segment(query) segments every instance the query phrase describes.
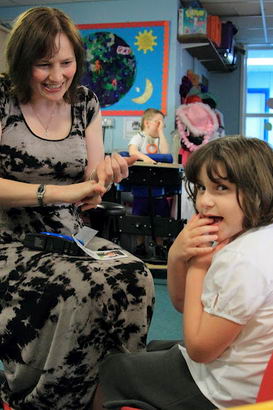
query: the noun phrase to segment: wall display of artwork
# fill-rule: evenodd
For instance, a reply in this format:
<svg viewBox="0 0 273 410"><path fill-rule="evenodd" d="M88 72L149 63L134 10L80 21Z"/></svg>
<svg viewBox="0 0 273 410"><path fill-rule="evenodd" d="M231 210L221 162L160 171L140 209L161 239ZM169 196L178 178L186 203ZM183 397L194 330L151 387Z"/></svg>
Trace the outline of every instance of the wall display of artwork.
<svg viewBox="0 0 273 410"><path fill-rule="evenodd" d="M125 117L124 122L124 128L123 132L124 138L129 140L130 139L139 131L141 130L141 117Z"/></svg>
<svg viewBox="0 0 273 410"><path fill-rule="evenodd" d="M168 72L169 36L169 21L154 21L149 22L112 23L106 24L84 24L78 25L87 52L86 71L81 82L96 93L100 101L103 115L122 115L141 116L145 109L152 107L159 109L166 113Z"/></svg>

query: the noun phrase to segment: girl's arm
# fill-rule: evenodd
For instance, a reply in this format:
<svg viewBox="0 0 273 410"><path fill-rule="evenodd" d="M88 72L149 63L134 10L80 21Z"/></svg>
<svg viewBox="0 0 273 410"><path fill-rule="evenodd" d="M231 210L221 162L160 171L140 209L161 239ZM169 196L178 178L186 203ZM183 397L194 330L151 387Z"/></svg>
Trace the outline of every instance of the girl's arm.
<svg viewBox="0 0 273 410"><path fill-rule="evenodd" d="M159 138L159 152L162 154L168 154L170 151L169 145L166 137L164 133L164 122L160 120L158 132Z"/></svg>
<svg viewBox="0 0 273 410"><path fill-rule="evenodd" d="M168 252L167 273L167 277L168 291L171 299L174 306L179 312L183 312L184 308L185 287L186 277L187 272L188 268L187 261L180 256L176 255L175 249L176 243L175 245L175 241Z"/></svg>
<svg viewBox="0 0 273 410"><path fill-rule="evenodd" d="M188 263L193 256L206 254L210 255L213 251L212 247L206 245L210 241L217 240L217 236L218 226L211 226L211 220L207 218L202 218L198 215L194 215L188 222L175 240L170 249L168 255L168 273L167 271L168 288L171 299L174 306L178 311L183 312L184 308L185 286L186 277L188 269Z"/></svg>
<svg viewBox="0 0 273 410"><path fill-rule="evenodd" d="M243 326L227 319L212 315L204 311L201 301L203 282L207 269L194 262L199 259L194 257L195 261L190 262L186 278L185 291L184 318L183 316L184 328L184 340L187 351L192 360L205 363L210 362L218 358L232 343L242 330Z"/></svg>
<svg viewBox="0 0 273 410"><path fill-rule="evenodd" d="M243 326L228 320L206 313L203 309L201 298L203 287L203 281L211 262L212 255L225 245L224 243L218 245L216 248L208 247L207 243L217 239L218 226L212 226L210 218L202 218L198 215L194 215L189 221L183 230L177 237L169 251L168 264L168 287L171 299L177 310L184 313L183 317L184 329L184 340L187 351L192 360L199 362L209 362L214 360L221 355L239 334Z"/></svg>
<svg viewBox="0 0 273 410"><path fill-rule="evenodd" d="M129 148L129 152L130 156L135 156L137 159L142 160L147 163L153 163L157 162L155 161L143 153L142 153L139 151L137 146L133 144L130 144L128 150Z"/></svg>

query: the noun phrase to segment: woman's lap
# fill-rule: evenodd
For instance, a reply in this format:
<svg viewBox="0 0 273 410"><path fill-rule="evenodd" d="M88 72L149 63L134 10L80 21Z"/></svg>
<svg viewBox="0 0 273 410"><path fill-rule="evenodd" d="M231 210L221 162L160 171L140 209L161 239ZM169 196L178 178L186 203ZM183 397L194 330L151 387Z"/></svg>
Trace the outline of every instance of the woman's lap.
<svg viewBox="0 0 273 410"><path fill-rule="evenodd" d="M0 328L4 330L1 335L1 358L4 362L7 377L13 392L18 392L18 399L13 402L15 409L17 404L22 409L42 408L67 409L83 409L91 399L97 382L97 364L112 349L136 351L144 348L149 324L151 319L154 294L153 281L150 273L141 261L129 254L127 258L104 261L93 260L89 257L75 257L53 254L43 254L20 247L17 242L6 249L1 244L3 258L0 263L1 288L0 293L1 306L0 317ZM118 248L118 246L98 238L93 242L94 248ZM22 389L27 391L26 397L22 398ZM5 397L10 399L8 389Z"/></svg>

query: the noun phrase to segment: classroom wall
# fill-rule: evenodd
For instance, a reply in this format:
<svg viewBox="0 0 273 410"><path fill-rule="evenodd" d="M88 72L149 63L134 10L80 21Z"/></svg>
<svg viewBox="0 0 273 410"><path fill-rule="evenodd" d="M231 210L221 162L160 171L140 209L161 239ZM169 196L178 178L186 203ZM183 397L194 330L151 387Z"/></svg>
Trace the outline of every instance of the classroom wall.
<svg viewBox="0 0 273 410"><path fill-rule="evenodd" d="M171 133L175 127L175 110L180 103L179 88L182 76L186 73L187 69L191 69L200 75L204 74L209 79L210 91L214 93L219 101L219 106L225 117L225 122L228 127L227 121L232 127L227 129L233 133L239 133L239 122L237 125L236 113L229 112L235 107L230 102L229 92L232 92L232 99L239 100L239 84L235 84L239 77L236 74L234 80L230 80L231 87L225 87L224 93L222 83L226 84L226 74L210 74L197 59L193 59L182 45L177 40L177 11L180 5L179 0L131 0L123 0L107 1L98 1L66 4L56 2L53 6L61 9L72 17L73 21L77 24L110 23L119 22L146 21L168 20L170 24L169 61L169 70L167 101L166 134L171 143ZM124 137L124 117L114 117L115 125L114 129L106 129L105 136L105 143L106 151L126 149L128 141ZM11 21L20 13L29 7L10 7L8 8L1 8L1 19L4 21ZM238 125L238 131L234 131Z"/></svg>
<svg viewBox="0 0 273 410"><path fill-rule="evenodd" d="M241 101L240 103L241 93L240 95L242 72L241 74L242 66L241 61L243 57L239 53L238 58L238 68L232 72L226 73L214 73L212 72L208 74L210 92L215 95L218 104L217 107L224 115L225 131L226 135L232 135L241 133L240 126L241 123L240 118L240 113Z"/></svg>

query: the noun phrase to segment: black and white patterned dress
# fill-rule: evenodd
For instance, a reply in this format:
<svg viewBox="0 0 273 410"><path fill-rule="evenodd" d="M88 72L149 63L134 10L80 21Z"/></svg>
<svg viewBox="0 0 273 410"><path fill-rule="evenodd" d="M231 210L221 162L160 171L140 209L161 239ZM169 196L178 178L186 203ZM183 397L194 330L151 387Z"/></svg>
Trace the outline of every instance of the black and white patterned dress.
<svg viewBox="0 0 273 410"><path fill-rule="evenodd" d="M77 208L67 203L50 206L0 209L0 358L3 362L8 383L2 387L1 395L14 409L32 410L36 409L72 410L90 408L90 402L96 386L98 364L109 351L118 350L138 351L145 347L146 337L152 314L154 298L154 287L151 273L140 260L129 254L128 258L105 261L95 260L88 256L77 257L36 251L25 248L21 242L26 232L48 231L65 234L77 233L82 224ZM0 147L0 177L22 182L64 185L82 181L87 160L84 130L98 111L99 105L96 96L85 87L79 87L79 101L71 107L72 125L69 135L61 140L45 140L33 134L26 123L16 100L10 95L8 79L0 78L0 116L2 127L2 135ZM119 247L103 239L95 238L92 245L93 249L111 249Z"/></svg>

